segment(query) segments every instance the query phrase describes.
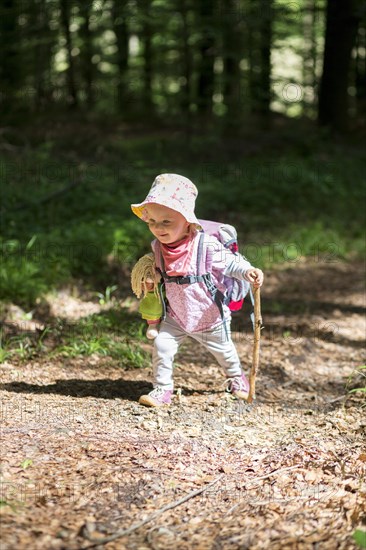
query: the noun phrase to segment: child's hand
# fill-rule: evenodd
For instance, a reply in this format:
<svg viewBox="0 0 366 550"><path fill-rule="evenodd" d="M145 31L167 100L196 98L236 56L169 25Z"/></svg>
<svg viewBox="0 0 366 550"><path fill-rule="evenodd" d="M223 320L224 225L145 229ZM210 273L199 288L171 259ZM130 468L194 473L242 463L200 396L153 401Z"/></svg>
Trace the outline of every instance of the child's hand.
<svg viewBox="0 0 366 550"><path fill-rule="evenodd" d="M264 278L264 274L263 274L262 270L261 270L257 268L251 268L251 269L246 270L245 277L253 286L258 288L258 287L262 286Z"/></svg>

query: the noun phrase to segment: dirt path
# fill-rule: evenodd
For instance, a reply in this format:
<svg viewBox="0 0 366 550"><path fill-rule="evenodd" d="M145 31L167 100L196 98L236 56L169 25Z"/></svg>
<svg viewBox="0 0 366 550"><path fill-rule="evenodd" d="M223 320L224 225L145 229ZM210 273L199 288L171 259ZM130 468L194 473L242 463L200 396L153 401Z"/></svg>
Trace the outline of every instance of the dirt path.
<svg viewBox="0 0 366 550"><path fill-rule="evenodd" d="M150 369L121 371L111 358L95 357L1 365L2 442L1 499L1 520L2 550L83 549L91 544L87 537L105 536L130 526L199 488L204 492L163 513L130 534L99 548L140 550L155 549L313 549L356 548L351 534L366 524L366 494L365 401L362 393L347 393L350 388L365 384L355 369L365 363L364 351L365 323L364 269L361 264L303 264L268 274L263 294L264 324L256 404L248 408L223 393L223 375L210 356L194 346L185 345L177 359L175 381L180 391L170 408L159 411L140 407L135 400L149 386ZM250 362L252 339L249 323L242 314L233 321L234 337L244 364Z"/></svg>

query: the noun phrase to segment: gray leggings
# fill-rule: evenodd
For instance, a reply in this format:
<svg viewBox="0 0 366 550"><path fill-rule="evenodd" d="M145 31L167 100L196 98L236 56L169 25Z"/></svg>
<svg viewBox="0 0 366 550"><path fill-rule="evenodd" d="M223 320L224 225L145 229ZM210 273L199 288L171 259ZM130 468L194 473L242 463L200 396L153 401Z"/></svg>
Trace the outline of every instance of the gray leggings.
<svg viewBox="0 0 366 550"><path fill-rule="evenodd" d="M230 321L226 321L228 338L223 324L207 331L188 333L181 328L171 317L167 316L160 326L159 333L154 342L153 361L154 387L158 386L162 386L166 389L173 389L173 361L180 345L187 336L189 336L201 344L214 355L220 366L224 368L227 377L241 376L242 371L239 357L231 337L230 328Z"/></svg>

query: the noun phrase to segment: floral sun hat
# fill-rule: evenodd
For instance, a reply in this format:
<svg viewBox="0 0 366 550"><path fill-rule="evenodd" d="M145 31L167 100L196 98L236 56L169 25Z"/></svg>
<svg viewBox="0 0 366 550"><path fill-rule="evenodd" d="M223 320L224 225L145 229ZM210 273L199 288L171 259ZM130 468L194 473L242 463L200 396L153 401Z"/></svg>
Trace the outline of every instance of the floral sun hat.
<svg viewBox="0 0 366 550"><path fill-rule="evenodd" d="M177 174L161 174L156 177L148 194L144 201L138 204L132 204L131 208L135 215L147 222L147 214L146 205L153 203L161 205L172 209L183 215L187 222L201 226L194 213L195 201L198 194L198 190L191 180L185 177Z"/></svg>

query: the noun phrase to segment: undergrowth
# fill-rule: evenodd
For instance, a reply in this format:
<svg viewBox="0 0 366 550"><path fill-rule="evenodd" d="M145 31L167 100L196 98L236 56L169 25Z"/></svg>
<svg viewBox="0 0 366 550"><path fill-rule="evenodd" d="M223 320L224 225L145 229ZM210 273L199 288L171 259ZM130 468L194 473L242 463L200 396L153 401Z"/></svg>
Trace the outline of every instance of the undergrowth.
<svg viewBox="0 0 366 550"><path fill-rule="evenodd" d="M62 136L36 143L16 155L3 155L0 160L3 183L1 194L1 231L0 302L17 304L26 311L31 311L47 292L75 283L91 291L99 300L110 299L105 289L113 289L113 296L120 299L129 293L129 272L136 259L150 249L151 236L146 226L132 214L129 204L143 200L155 176L162 172L182 173L194 181L200 190L195 210L199 218L219 220L234 224L239 234L240 250L254 265L266 269L307 260L329 262L361 257L364 252L363 207L365 193L363 176L365 165L362 153L357 149L318 141L313 147L292 148L282 145L281 153L269 149L250 156L238 151L231 155L217 139L192 139L188 145L181 137L159 137L146 135L129 139L104 138L103 144L86 151L81 149L75 154L72 143ZM143 352L131 352L131 344L111 338L106 326L97 337L91 334L100 320L94 316L91 329L85 320L78 325L83 335L64 336L57 352L70 356L98 353L121 357L137 366L144 362ZM48 335L35 343L22 338L20 342L3 342L0 348L0 360L5 360L12 353L24 358L41 352Z"/></svg>

